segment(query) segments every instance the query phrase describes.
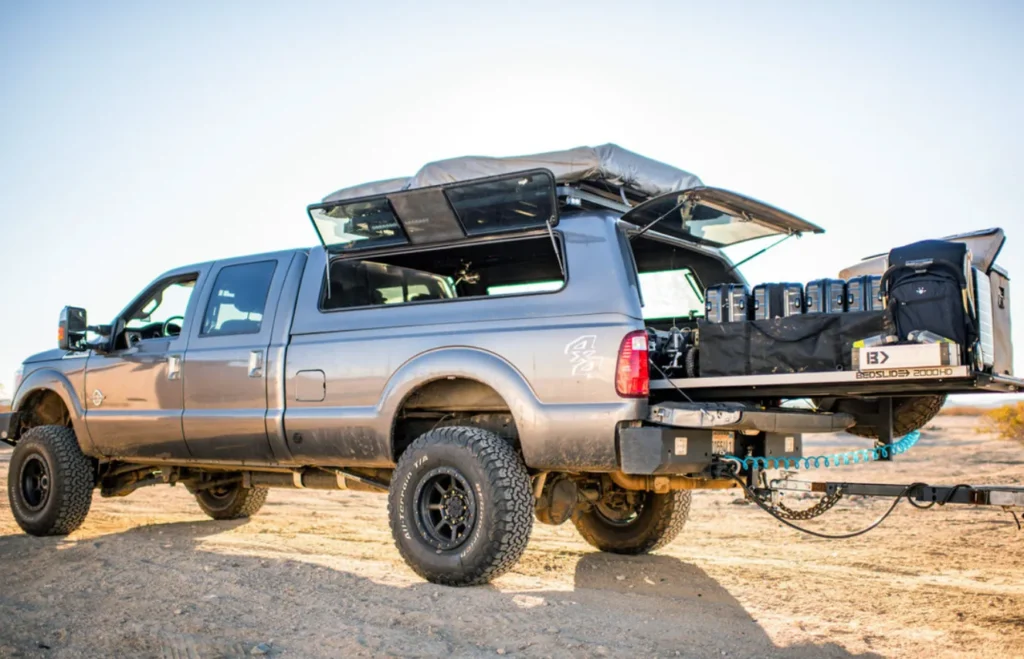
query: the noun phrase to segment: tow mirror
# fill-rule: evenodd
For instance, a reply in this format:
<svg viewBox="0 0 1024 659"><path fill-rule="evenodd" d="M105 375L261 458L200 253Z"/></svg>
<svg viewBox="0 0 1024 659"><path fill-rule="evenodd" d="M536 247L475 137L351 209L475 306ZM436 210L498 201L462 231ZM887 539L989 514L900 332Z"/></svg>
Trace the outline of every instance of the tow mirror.
<svg viewBox="0 0 1024 659"><path fill-rule="evenodd" d="M67 306L62 309L58 329L58 347L63 350L78 350L84 342L88 326L86 309Z"/></svg>

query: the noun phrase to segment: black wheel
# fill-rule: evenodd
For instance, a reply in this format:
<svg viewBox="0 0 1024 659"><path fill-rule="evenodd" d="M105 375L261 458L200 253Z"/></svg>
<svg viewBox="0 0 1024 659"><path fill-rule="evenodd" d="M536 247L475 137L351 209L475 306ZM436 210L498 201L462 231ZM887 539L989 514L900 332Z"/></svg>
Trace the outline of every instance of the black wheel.
<svg viewBox="0 0 1024 659"><path fill-rule="evenodd" d="M62 426L39 426L28 430L15 447L9 467L8 486L9 500L14 518L25 532L35 536L66 535L79 527L89 513L96 474L95 463L82 453L73 430Z"/></svg>
<svg viewBox="0 0 1024 659"><path fill-rule="evenodd" d="M534 503L528 474L522 459L508 442L495 434L478 428L454 426L436 428L418 437L403 454L393 474L389 495L389 517L393 537L403 558L418 575L434 583L461 586L485 583L506 572L518 561L526 547L532 527Z"/></svg>
<svg viewBox="0 0 1024 659"><path fill-rule="evenodd" d="M688 517L691 501L691 492L679 491L662 494L642 491L630 492L616 488L587 510L580 508L573 515L572 520L578 531L587 542L601 551L622 554L641 554L650 552L669 544L682 530Z"/></svg>
<svg viewBox="0 0 1024 659"><path fill-rule="evenodd" d="M893 398L893 434L897 439L913 431L921 429L939 413L946 401L946 395L926 396ZM856 417L863 416L862 408L863 403L854 399L834 399L825 411L838 412L849 412ZM878 428L869 423L865 424L859 422L845 431L861 437L877 439L879 435Z"/></svg>
<svg viewBox="0 0 1024 659"><path fill-rule="evenodd" d="M214 520L230 520L250 517L258 512L265 503L269 488L261 487L245 488L238 484L199 490L194 494L202 511Z"/></svg>

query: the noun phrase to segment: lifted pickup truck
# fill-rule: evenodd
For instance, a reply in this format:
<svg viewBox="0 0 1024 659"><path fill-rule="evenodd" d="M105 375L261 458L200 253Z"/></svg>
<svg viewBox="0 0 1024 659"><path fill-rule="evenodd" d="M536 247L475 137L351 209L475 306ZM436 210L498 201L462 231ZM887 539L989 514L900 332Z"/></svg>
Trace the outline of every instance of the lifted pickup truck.
<svg viewBox="0 0 1024 659"><path fill-rule="evenodd" d="M860 377L861 370L703 378L686 365L675 335L703 323L705 285L745 282L721 248L749 239L821 232L820 227L744 196L704 186L692 175L611 146L515 159L461 159L429 165L414 178L380 182L340 191L307 209L323 245L179 267L156 278L108 325L88 326L84 309L65 307L59 323L59 348L24 360L10 413L0 416L0 438L14 446L8 495L19 526L33 535L67 534L84 522L96 486L103 496L125 496L143 485L182 483L213 519L246 517L259 511L270 487L387 491L391 527L399 551L417 573L434 582L458 585L484 583L515 565L526 545L534 519L554 525L571 519L587 542L604 551L641 554L665 545L680 532L688 515L691 489L737 487L735 474L712 468L723 455L800 457L802 433L847 429L884 440L914 430L936 413L946 392L1014 391L1022 382L979 361ZM816 412L781 407L783 399L817 397L822 404Z"/></svg>

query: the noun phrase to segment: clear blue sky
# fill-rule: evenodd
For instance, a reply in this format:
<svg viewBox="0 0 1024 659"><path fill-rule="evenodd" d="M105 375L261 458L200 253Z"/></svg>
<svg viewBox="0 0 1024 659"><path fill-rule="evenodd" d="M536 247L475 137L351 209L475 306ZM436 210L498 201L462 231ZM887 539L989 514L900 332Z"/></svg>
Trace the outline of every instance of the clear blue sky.
<svg viewBox="0 0 1024 659"><path fill-rule="evenodd" d="M511 155L611 141L694 172L706 182L759 197L827 227L828 234L787 244L744 269L751 280L805 280L833 274L862 256L918 239L999 225L1011 238L1000 262L1016 274L1017 339L1024 337L1024 130L1024 2L674 3L659 4L514 2L495 7L386 3L252 3L3 3L0 9L0 273L4 286L0 328L0 381L10 389L13 371L24 356L55 345L55 325L62 304L86 306L93 322L106 322L156 275L180 264L314 243L304 206L341 186L414 172L425 161L466 154ZM1018 340L1017 372L1024 370L1024 342Z"/></svg>

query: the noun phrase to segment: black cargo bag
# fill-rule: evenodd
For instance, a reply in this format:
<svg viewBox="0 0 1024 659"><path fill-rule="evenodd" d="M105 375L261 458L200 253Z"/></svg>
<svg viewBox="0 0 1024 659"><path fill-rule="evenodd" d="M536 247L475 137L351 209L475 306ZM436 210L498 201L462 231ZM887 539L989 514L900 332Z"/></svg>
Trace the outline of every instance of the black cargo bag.
<svg viewBox="0 0 1024 659"><path fill-rule="evenodd" d="M852 346L855 341L879 334L892 332L892 325L885 310L839 314L815 314L723 324L699 321L699 364L701 377L752 375L850 370L852 366Z"/></svg>
<svg viewBox="0 0 1024 659"><path fill-rule="evenodd" d="M954 341L966 350L973 344L977 336L974 322L966 307L965 293L970 266L966 244L936 240L927 240L891 250L889 257L889 268L882 277L881 286L883 292L888 298L888 306L901 340L906 340L909 333L916 330L927 330Z"/></svg>

